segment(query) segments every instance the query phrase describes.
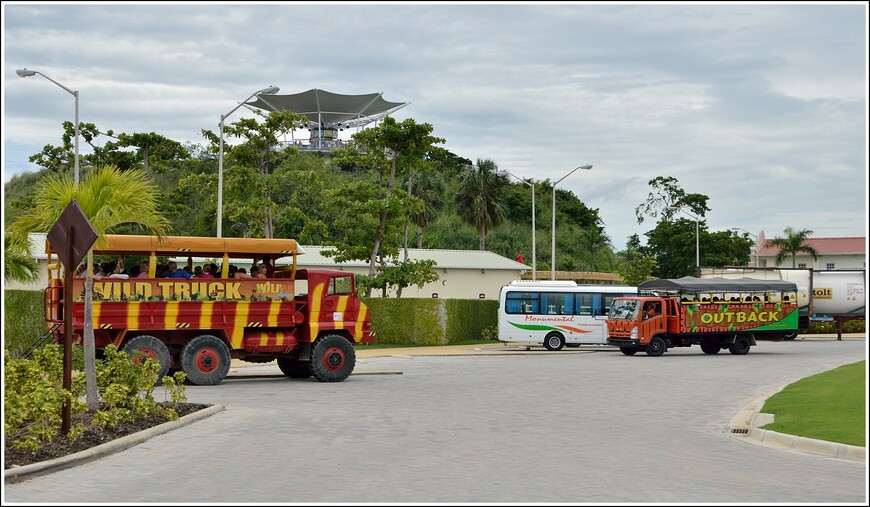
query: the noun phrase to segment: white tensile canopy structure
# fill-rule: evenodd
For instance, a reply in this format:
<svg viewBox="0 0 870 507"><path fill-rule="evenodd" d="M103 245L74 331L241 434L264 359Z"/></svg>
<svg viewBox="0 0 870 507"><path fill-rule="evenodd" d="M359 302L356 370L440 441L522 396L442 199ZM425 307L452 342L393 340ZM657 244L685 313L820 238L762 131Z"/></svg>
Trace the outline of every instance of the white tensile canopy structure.
<svg viewBox="0 0 870 507"><path fill-rule="evenodd" d="M338 130L355 127L358 129L370 123L377 121L409 104L409 103L385 101L382 97L383 93L374 93L358 95L344 95L314 88L301 93L285 95L260 95L252 102L245 103L246 105L268 111L289 110L308 117L307 127L319 130Z"/></svg>

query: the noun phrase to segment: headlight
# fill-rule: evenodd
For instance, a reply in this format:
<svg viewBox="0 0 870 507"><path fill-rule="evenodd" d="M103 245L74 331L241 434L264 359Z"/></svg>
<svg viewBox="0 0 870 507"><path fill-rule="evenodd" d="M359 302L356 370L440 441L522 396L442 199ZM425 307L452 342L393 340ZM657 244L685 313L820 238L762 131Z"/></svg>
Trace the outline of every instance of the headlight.
<svg viewBox="0 0 870 507"><path fill-rule="evenodd" d="M633 339L637 339L637 333L638 335L637 327L633 327L630 333L630 338Z"/></svg>

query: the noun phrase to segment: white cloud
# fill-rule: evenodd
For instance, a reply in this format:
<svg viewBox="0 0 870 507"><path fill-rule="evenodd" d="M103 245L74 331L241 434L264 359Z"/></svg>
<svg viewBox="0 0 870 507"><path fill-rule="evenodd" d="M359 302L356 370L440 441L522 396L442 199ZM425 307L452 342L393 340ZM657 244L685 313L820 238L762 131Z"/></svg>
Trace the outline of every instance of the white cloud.
<svg viewBox="0 0 870 507"><path fill-rule="evenodd" d="M736 227L773 236L788 226L813 229L816 237L867 234L867 5L856 3L822 4L341 4L279 3L257 4L19 4L3 3L4 181L30 167L26 157L60 140L60 122L72 119L73 98L41 77L19 79L14 68L35 68L81 93L81 120L118 132L156 132L178 140L200 142L202 129L216 130L219 118L255 90L275 84L286 94L317 88L345 94L383 92L386 100L412 102L395 116L431 123L451 151L470 159L489 158L518 176L557 180L579 164L593 163L593 171L576 173L559 184L599 211L615 247L622 248L629 235L650 229L635 222L634 210L649 194L648 181L658 176L674 176L686 191L710 196L708 226L716 231ZM231 119L250 114L241 108Z"/></svg>

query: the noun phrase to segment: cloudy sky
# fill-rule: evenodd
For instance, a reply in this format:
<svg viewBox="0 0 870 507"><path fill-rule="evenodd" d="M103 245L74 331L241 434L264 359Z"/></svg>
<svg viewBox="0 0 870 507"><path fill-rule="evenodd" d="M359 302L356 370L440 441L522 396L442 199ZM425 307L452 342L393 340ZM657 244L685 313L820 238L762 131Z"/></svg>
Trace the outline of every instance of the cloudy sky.
<svg viewBox="0 0 870 507"><path fill-rule="evenodd" d="M385 100L411 103L393 116L432 124L448 150L473 160L488 158L517 176L557 181L579 165L593 164L592 171L577 171L558 185L599 211L614 247L622 250L629 235L650 230L651 222L637 223L633 211L650 194L649 179L672 175L686 192L709 195L708 228L715 231L737 227L772 238L788 226L815 231L813 237L867 235L867 36L868 8L864 2L808 4L516 3L222 3L58 4L3 2L3 180L36 168L26 159L47 144L60 144L61 122L74 119L74 98L41 76L18 78L16 68L35 69L80 94L80 120L117 132L155 132L180 141L202 142L201 129L216 130L221 115L258 90L273 84L288 94L316 88L343 94L382 92ZM229 118L230 122L251 114L242 107Z"/></svg>

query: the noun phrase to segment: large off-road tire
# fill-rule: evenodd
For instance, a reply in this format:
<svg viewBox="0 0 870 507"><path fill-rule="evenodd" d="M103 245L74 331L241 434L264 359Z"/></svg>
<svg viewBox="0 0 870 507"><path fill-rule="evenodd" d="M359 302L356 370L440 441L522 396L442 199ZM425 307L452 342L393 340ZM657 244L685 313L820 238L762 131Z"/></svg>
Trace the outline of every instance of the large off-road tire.
<svg viewBox="0 0 870 507"><path fill-rule="evenodd" d="M324 335L316 340L312 346L310 365L311 374L318 380L324 382L339 382L345 380L353 371L355 364L355 351L353 345L344 337L336 335Z"/></svg>
<svg viewBox="0 0 870 507"><path fill-rule="evenodd" d="M158 361L160 365L157 378L159 382L169 370L171 361L170 353L166 345L154 336L146 335L139 335L125 341L121 349L132 357L134 357L134 363L138 364L142 359L135 359L135 351L140 351L145 357L154 359Z"/></svg>
<svg viewBox="0 0 870 507"><path fill-rule="evenodd" d="M744 336L739 336L735 339L734 343L729 346L729 350L731 354L736 355L744 355L748 353L751 347L751 343L748 337Z"/></svg>
<svg viewBox="0 0 870 507"><path fill-rule="evenodd" d="M719 343L709 342L705 342L700 344L700 349L706 354L717 354L721 351L721 346Z"/></svg>
<svg viewBox="0 0 870 507"><path fill-rule="evenodd" d="M620 350L624 355L631 356L635 355L639 350L638 348L632 347L620 347Z"/></svg>
<svg viewBox="0 0 870 507"><path fill-rule="evenodd" d="M783 333L783 339L789 341L793 340L798 336L798 332L799 331L796 330L785 333Z"/></svg>
<svg viewBox="0 0 870 507"><path fill-rule="evenodd" d="M650 341L645 347L645 351L648 356L657 357L663 355L667 348L665 340L658 336L654 336Z"/></svg>
<svg viewBox="0 0 870 507"><path fill-rule="evenodd" d="M550 351L558 351L563 348L565 344L565 340L563 336L559 333L554 332L547 335L544 340L543 344L546 349Z"/></svg>
<svg viewBox="0 0 870 507"><path fill-rule="evenodd" d="M297 359L289 358L278 358L277 363L280 369L285 376L292 378L309 378L312 374L310 370L310 363L306 361L301 361Z"/></svg>
<svg viewBox="0 0 870 507"><path fill-rule="evenodd" d="M220 383L228 374L231 362L231 357L229 348L222 340L212 335L201 335L196 337L184 346L181 355L181 363L188 380L194 385L215 385Z"/></svg>

